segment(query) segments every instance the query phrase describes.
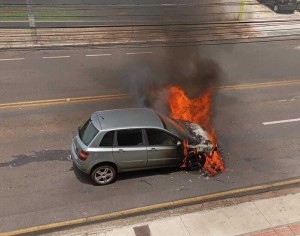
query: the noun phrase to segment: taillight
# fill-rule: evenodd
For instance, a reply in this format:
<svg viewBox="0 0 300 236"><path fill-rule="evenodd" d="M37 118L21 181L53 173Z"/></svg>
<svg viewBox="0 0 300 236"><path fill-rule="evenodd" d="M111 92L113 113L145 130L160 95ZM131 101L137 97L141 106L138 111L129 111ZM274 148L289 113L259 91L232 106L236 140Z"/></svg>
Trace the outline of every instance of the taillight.
<svg viewBox="0 0 300 236"><path fill-rule="evenodd" d="M88 158L89 152L82 150L81 150L79 154L79 159L83 161L84 161Z"/></svg>

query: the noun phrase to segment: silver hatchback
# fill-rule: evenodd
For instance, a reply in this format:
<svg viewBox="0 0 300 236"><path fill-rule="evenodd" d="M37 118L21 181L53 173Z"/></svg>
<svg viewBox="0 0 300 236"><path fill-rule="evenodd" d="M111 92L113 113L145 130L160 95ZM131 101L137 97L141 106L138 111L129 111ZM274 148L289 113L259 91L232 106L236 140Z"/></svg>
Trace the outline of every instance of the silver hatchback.
<svg viewBox="0 0 300 236"><path fill-rule="evenodd" d="M184 141L188 140L190 149L198 150L198 154L205 158L203 154L212 152L215 148L212 143L208 138L206 131L200 126L191 122L171 119L153 110L145 108L132 108L130 109L118 109L114 110L98 111L92 114L90 118L78 129L73 139L71 146L71 153L70 157L78 168L85 173L90 174L93 181L98 185L103 185L111 183L115 180L117 173L136 170L181 166L185 158L185 148ZM198 161L188 161L186 166L191 169L200 167L201 163Z"/></svg>

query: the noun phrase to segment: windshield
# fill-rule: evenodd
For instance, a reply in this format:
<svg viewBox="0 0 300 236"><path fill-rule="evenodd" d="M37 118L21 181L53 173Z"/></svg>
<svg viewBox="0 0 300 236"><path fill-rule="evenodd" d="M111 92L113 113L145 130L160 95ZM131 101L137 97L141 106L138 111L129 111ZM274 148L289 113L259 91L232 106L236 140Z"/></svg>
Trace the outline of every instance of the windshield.
<svg viewBox="0 0 300 236"><path fill-rule="evenodd" d="M187 134L183 127L178 124L176 120L170 118L157 112L157 113L161 120L164 126L164 128L174 134L183 139L185 139L187 138Z"/></svg>
<svg viewBox="0 0 300 236"><path fill-rule="evenodd" d="M79 136L82 141L85 145L89 145L91 141L92 141L99 131L96 129L91 120L92 119L90 119L86 121L85 124L80 127L79 128Z"/></svg>

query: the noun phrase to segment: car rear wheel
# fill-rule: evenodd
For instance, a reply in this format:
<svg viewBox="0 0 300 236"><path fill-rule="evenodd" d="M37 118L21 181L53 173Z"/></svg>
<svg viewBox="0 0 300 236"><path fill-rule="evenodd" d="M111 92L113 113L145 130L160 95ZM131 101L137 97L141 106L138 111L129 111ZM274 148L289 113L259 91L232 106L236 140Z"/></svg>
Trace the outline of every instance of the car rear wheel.
<svg viewBox="0 0 300 236"><path fill-rule="evenodd" d="M91 177L95 184L100 185L106 185L111 183L115 180L116 176L116 170L113 166L107 165L102 165L104 166L99 166L95 168L92 172Z"/></svg>

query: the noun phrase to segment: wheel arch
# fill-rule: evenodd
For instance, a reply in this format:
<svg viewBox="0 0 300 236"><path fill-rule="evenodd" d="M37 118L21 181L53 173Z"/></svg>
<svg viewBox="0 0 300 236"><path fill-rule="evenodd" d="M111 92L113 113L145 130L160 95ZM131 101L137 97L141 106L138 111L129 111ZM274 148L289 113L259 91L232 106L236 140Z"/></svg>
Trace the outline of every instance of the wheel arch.
<svg viewBox="0 0 300 236"><path fill-rule="evenodd" d="M92 174L95 169L100 166L108 165L114 167L116 171L116 175L118 172L118 167L115 163L107 161L103 162L101 162L94 165L91 169L89 173Z"/></svg>

